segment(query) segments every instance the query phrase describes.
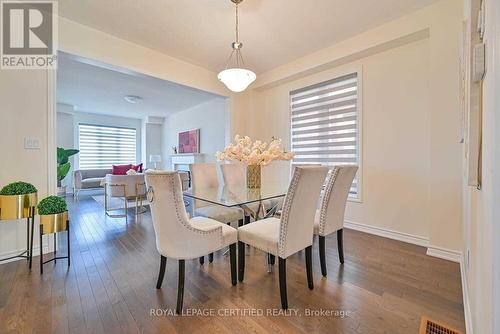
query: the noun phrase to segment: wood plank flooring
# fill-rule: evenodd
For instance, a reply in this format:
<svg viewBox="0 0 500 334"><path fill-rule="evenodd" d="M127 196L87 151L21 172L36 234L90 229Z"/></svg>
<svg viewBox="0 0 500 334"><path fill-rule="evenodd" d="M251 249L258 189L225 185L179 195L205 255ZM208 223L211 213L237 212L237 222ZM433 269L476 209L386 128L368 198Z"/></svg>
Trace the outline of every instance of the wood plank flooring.
<svg viewBox="0 0 500 334"><path fill-rule="evenodd" d="M159 256L156 250L154 232L149 213L142 215L136 223L131 209L128 221L106 217L102 207L89 196L82 196L77 204L69 198L72 233L72 266L68 269L65 259L45 266L43 277L38 272L38 258L34 258L34 266L31 273L23 260L0 265L0 333L260 333L400 333L404 334L417 333L421 315L426 315L465 331L459 268L458 264L426 256L424 248L350 230L344 232L345 264L339 265L335 234L326 239L328 278L322 278L320 271L317 239L313 247L314 291L308 291L305 270L305 253L296 254L287 261L288 295L290 310L287 314L281 314L277 268L271 273L266 272L266 258L262 252L248 247L244 283L232 288L230 280L229 257L217 252L213 263L200 266L197 260L186 261L186 276L184 306L185 316L174 316L177 282L177 262L169 259L162 290L156 290L155 285L159 267ZM61 253L65 252L65 237L60 235ZM308 309L316 312L307 315Z"/></svg>

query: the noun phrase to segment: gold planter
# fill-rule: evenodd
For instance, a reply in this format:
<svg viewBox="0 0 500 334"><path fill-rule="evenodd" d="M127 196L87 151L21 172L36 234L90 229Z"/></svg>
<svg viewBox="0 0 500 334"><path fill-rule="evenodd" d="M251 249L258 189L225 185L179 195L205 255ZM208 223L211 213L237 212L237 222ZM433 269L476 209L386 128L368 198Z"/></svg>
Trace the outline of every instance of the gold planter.
<svg viewBox="0 0 500 334"><path fill-rule="evenodd" d="M31 211L37 204L37 192L33 193L20 195L0 195L0 220L14 220L26 218L30 217L35 213Z"/></svg>
<svg viewBox="0 0 500 334"><path fill-rule="evenodd" d="M248 165L247 168L247 188L248 188L252 189L261 188L261 166L259 165Z"/></svg>
<svg viewBox="0 0 500 334"><path fill-rule="evenodd" d="M40 225L44 235L64 231L66 231L68 227L68 212L66 211L61 213L49 215L40 215Z"/></svg>

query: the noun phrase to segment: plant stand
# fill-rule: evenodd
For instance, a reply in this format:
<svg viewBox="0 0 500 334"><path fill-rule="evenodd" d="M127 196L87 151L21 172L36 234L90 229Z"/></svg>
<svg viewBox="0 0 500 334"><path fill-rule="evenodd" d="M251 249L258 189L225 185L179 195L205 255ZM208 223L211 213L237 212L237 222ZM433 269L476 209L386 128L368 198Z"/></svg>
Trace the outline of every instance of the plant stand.
<svg viewBox="0 0 500 334"><path fill-rule="evenodd" d="M40 242L40 274L43 274L43 265L50 262L54 261L55 264L58 259L68 259L68 268L70 265L70 222L68 216L68 211L62 213L50 215L40 215L40 230L39 234ZM43 235L47 235L49 234L53 234L54 248L54 255L51 259L44 261L43 258ZM67 231L67 256L57 256L57 233Z"/></svg>
<svg viewBox="0 0 500 334"><path fill-rule="evenodd" d="M0 213L0 221L11 221L15 220L20 221L26 219L26 250L16 255L1 259L0 258L0 263L3 262L18 258L25 258L29 263L29 267L31 270L32 262L33 245L34 225L34 220L36 208L35 208L37 201L37 193L30 193L32 194L18 195L1 195L0 204L1 202Z"/></svg>

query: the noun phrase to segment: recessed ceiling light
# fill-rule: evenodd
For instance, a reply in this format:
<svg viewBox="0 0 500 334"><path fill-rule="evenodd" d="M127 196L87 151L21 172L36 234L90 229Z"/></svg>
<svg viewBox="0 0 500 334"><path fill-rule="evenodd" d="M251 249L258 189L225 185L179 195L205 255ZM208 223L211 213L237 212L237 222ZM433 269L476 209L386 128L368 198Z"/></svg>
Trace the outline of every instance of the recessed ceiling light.
<svg viewBox="0 0 500 334"><path fill-rule="evenodd" d="M128 103L135 104L141 101L142 99L141 97L133 95L126 95L125 97L124 95L124 100L128 102Z"/></svg>

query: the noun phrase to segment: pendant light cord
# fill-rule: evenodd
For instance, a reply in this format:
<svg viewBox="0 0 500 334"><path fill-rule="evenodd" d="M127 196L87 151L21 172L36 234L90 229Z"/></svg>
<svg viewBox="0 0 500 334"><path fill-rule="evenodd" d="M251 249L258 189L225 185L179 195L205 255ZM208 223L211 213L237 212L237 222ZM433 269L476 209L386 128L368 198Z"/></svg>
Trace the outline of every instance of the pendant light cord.
<svg viewBox="0 0 500 334"><path fill-rule="evenodd" d="M228 69L230 65L232 59L234 55L236 59L236 68L240 68L240 66L245 66L244 62L243 57L240 50L241 49L241 45L237 46L239 47L233 47L233 49L226 63L226 65L225 69ZM235 34L236 40L233 44L240 44L239 39L239 17L238 2L234 5L236 6L235 11L235 27L236 25Z"/></svg>
<svg viewBox="0 0 500 334"><path fill-rule="evenodd" d="M236 10L235 8L236 16L236 42L239 43L239 26L238 9L238 4L236 4Z"/></svg>

